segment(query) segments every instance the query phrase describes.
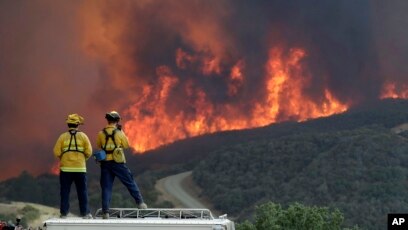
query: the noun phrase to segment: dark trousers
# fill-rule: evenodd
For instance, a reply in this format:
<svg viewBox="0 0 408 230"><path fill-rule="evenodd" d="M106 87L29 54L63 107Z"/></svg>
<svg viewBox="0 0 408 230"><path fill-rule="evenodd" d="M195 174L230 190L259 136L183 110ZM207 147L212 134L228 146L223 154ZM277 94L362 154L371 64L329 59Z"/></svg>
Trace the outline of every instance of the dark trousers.
<svg viewBox="0 0 408 230"><path fill-rule="evenodd" d="M66 172L60 171L60 195L61 199L60 206L60 211L61 215L67 215L69 212L69 198L71 186L74 181L75 184L78 198L79 202L80 214L83 216L90 213L88 204L87 183L87 178L86 173L78 172Z"/></svg>
<svg viewBox="0 0 408 230"><path fill-rule="evenodd" d="M134 199L137 205L143 202L143 198L131 172L128 168L125 163L117 163L113 161L101 161L101 172L100 183L102 190L102 212L108 212L111 199L112 195L112 190L113 184L115 177L118 177L122 184L126 186L130 194Z"/></svg>

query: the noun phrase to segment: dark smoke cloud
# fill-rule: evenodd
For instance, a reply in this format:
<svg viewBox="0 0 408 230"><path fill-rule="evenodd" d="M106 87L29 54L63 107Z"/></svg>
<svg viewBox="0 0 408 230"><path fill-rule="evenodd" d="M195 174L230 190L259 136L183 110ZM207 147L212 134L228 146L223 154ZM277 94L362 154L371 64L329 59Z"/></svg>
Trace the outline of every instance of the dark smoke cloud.
<svg viewBox="0 0 408 230"><path fill-rule="evenodd" d="M203 27L217 25L217 29L206 35L218 40L225 49L217 51L224 52L223 67L230 67L241 58L245 58L245 74L248 78L243 92L259 92L264 83L264 66L268 58L268 50L275 44L282 44L288 49L292 47L306 48L307 54L306 65L313 78L309 93L318 98L326 84L341 101L356 104L364 101L378 98L385 77L381 68L385 66L387 72L396 71L404 76L406 70L399 71L402 65L381 64L384 54L379 48L384 41L377 38L380 33L392 37L404 31L397 21L407 21L403 13L405 1L397 1L376 3L368 0L350 1L326 1L322 0L306 1L215 1L210 4L206 1L148 1L144 4L133 4L129 14L127 29L121 36L122 45L133 51L131 58L136 65L141 66L135 75L138 80L155 83L158 76L153 68L162 65L168 65L181 80L192 78L212 96L212 100L218 102L237 99L249 101L262 95L254 93L246 93L240 97L228 98L226 94L224 78L207 78L189 69L179 70L174 62L174 52L179 46L188 51L202 51L202 47L198 47L195 41L189 40L189 24ZM399 51L390 60L404 60L406 36L399 36L394 45ZM115 20L110 13L106 13L106 21ZM102 9L111 13L112 6ZM393 16L393 9L402 12ZM213 45L211 42L201 44ZM386 4L386 8L379 6Z"/></svg>
<svg viewBox="0 0 408 230"><path fill-rule="evenodd" d="M48 1L0 1L0 117L2 148L0 152L1 171L0 179L18 175L24 169L36 174L48 171L53 163L52 147L60 132L65 130L64 120L67 114L76 112L85 116L86 124L83 128L92 139L103 123L103 112L112 109L125 110L139 100L144 85L157 86L159 75L156 70L160 66L167 66L181 83L170 94L174 100L168 112L190 109L188 105L176 103L184 98L182 87L192 82L207 92L209 98L215 105L225 103L238 104L243 111L248 111L252 101L264 96L265 64L268 58L268 50L278 43L286 48L285 53L292 47L306 48L307 58L303 61L313 80L308 92L312 97L319 98L324 87L328 85L337 98L344 102L357 103L378 98L383 83L388 80L407 85L408 67L405 63L408 58L408 17L405 12L408 7L406 0L380 1L359 0L351 1L304 0L284 1L280 0L268 1L225 0L135 1ZM197 71L198 63L189 64L185 69L177 66L175 54L179 48L188 53L204 57L213 55L221 57L222 73L205 76ZM229 97L226 83L230 68L241 59L245 59L245 81L239 95ZM96 28L85 24L92 25L93 13L101 15L103 32L90 39L82 35ZM117 53L110 53L106 46L115 49ZM148 114L150 108L139 108Z"/></svg>
<svg viewBox="0 0 408 230"><path fill-rule="evenodd" d="M403 83L407 84L408 78L408 69L407 65L408 55L408 30L406 29L408 25L408 18L406 11L408 8L408 2L403 0L395 0L390 2L378 1L374 1L372 7L373 23L372 21L373 33L373 38L378 57L379 71L381 75L384 79L397 82L400 87Z"/></svg>
<svg viewBox="0 0 408 230"><path fill-rule="evenodd" d="M259 72L267 57L266 51L271 48L271 44L282 44L289 48L294 47L305 48L307 52L306 65L312 76L312 83L309 91L310 95L321 95L323 84L327 84L335 95L344 102L358 103L362 101L377 98L383 81L378 72L378 65L377 50L374 43L373 29L376 29L371 18L376 17L383 17L383 15L372 15L373 6L370 1L326 1L322 0L304 1L298 1L262 1L258 4L246 1L240 1L236 6L237 10L229 23L229 28L234 28L235 37L240 39L241 49L243 56L248 56L253 60L248 71L258 70L247 74L253 78L262 78L263 74ZM262 81L257 79L253 89L261 88ZM372 83L367 85L368 80Z"/></svg>

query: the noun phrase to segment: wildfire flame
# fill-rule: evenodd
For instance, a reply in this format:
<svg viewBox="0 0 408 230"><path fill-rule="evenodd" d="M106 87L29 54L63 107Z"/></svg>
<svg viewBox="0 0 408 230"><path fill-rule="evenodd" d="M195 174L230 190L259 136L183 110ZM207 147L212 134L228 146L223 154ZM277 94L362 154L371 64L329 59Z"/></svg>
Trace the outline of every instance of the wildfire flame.
<svg viewBox="0 0 408 230"><path fill-rule="evenodd" d="M222 23L229 15L223 2L218 2L222 7L213 7L203 10L204 5L193 3L187 6L177 2L167 2L165 7L155 8L155 3L148 1L128 1L112 9L111 4L88 1L84 3L80 16L84 29L83 44L85 51L100 62L109 85L109 93L115 90L121 92L126 101L115 101L118 108L125 107L125 111L121 111L125 118L124 128L133 147L139 153L185 138L222 131L252 128L288 120L303 121L307 119L330 115L346 111L349 105L339 100L327 85L322 86L311 95L311 76L303 61L307 59L307 51L300 47L290 49L284 45L270 44L269 56L264 63L259 63L258 69L264 66L263 73L249 76L254 67L242 55L234 38L225 28ZM155 61L152 55L161 55L154 43L156 38L165 49L166 60ZM155 30L154 22L164 28L167 33L165 38L160 37L161 33ZM154 20L135 20L135 16L140 14ZM167 60L170 51L174 53L174 60ZM257 78L256 84L252 84L253 78ZM263 84L258 86L261 77ZM154 13L147 13L154 8Z"/></svg>
<svg viewBox="0 0 408 230"><path fill-rule="evenodd" d="M247 105L239 105L230 103L220 104L215 104L210 101L206 92L191 81L182 86L186 96L185 101L193 112L184 110L172 111L172 104L169 97L170 91L176 88L179 83L178 78L167 65L156 68L159 81L155 86L145 86L141 100L128 109L127 114L132 119L125 123L125 128L131 143L136 151L141 152L185 138L219 131L252 128L286 120L302 121L307 119L326 116L346 111L348 106L335 98L328 88L323 89L324 93L319 100L309 97L306 92L310 80L301 62L306 56L306 51L299 48L291 49L286 56L282 48L271 48L269 55L269 59L266 64L265 89L259 89L267 92L267 96ZM243 72L245 65L244 61L240 59L230 70L228 85L228 95L233 96L239 92L245 79ZM186 62L197 62L200 58L177 49L176 59L179 68L186 68ZM221 71L219 66L211 66L212 71L219 72ZM209 68L203 68L203 74L208 73ZM249 112L243 108L252 108Z"/></svg>
<svg viewBox="0 0 408 230"><path fill-rule="evenodd" d="M332 114L346 111L348 106L337 100L332 94L328 88L324 88L324 94L319 101L308 96L305 92L310 83L310 79L299 62L306 56L306 52L302 49L297 48L290 50L288 57L284 57L282 48L273 48L270 52L270 59L267 64L267 72L268 76L267 85L267 89L268 95L266 101L256 104L256 117L260 117L262 121L259 125L277 122L290 119L301 121L313 118L332 115Z"/></svg>
<svg viewBox="0 0 408 230"><path fill-rule="evenodd" d="M397 86L397 84L393 82L386 82L384 85L380 98L383 99L388 98L392 98L394 99L399 98L404 99L408 99L408 85L405 84Z"/></svg>

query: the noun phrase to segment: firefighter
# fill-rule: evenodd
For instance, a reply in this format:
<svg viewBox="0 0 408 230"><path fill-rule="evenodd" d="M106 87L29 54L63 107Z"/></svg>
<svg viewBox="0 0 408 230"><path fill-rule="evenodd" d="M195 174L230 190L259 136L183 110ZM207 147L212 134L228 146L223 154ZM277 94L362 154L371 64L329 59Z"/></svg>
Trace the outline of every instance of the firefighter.
<svg viewBox="0 0 408 230"><path fill-rule="evenodd" d="M139 209L146 209L147 205L144 203L143 198L137 184L134 179L133 174L127 166L123 150L129 148L128 138L122 130L119 124L121 118L118 112L114 111L105 114L107 125L103 130L98 133L97 140L97 147L106 152L106 158L100 161L101 174L100 175L100 183L102 191L102 210L104 219L109 219L109 208L112 195L112 188L115 177L118 177L122 184L127 187L128 191L135 201Z"/></svg>
<svg viewBox="0 0 408 230"><path fill-rule="evenodd" d="M69 114L66 120L68 127L68 131L61 134L58 139L54 147L54 156L60 160L60 176L59 174L60 182L60 218L66 218L69 212L69 196L72 183L75 183L78 198L79 202L80 214L84 219L92 219L92 215L90 213L88 201L87 183L86 164L86 160L92 156L92 147L86 134L78 130L79 125L83 125L84 118L77 114Z"/></svg>

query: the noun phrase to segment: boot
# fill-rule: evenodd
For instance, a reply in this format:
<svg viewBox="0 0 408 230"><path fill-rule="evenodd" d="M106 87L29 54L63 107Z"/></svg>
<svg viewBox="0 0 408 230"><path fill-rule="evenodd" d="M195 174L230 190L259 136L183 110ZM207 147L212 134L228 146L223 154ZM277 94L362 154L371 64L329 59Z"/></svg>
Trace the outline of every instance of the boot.
<svg viewBox="0 0 408 230"><path fill-rule="evenodd" d="M105 219L109 219L109 213L103 213L102 218Z"/></svg>
<svg viewBox="0 0 408 230"><path fill-rule="evenodd" d="M140 209L147 209L147 205L143 202L139 204L138 207Z"/></svg>

